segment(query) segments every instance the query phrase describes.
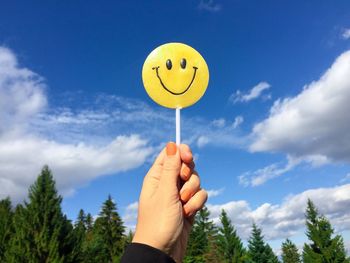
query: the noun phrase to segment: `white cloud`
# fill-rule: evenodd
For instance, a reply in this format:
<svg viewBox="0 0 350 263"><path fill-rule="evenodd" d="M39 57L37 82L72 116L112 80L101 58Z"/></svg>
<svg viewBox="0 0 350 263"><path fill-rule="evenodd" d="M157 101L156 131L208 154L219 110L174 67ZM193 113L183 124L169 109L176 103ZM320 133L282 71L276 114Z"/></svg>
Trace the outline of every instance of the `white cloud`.
<svg viewBox="0 0 350 263"><path fill-rule="evenodd" d="M216 127L221 128L223 128L226 124L226 120L224 118L221 118L213 120L211 124Z"/></svg>
<svg viewBox="0 0 350 263"><path fill-rule="evenodd" d="M350 117L350 51L347 51L337 58L333 65L326 71L320 79L309 84L304 87L301 93L294 97L276 101L270 111L270 116L266 119L254 126L252 136L254 141L250 146L250 150L254 152L264 151L285 153L296 158L302 158L307 159L315 165L334 161L350 163Z"/></svg>
<svg viewBox="0 0 350 263"><path fill-rule="evenodd" d="M245 94L244 94L239 90L236 91L236 93L232 94L229 99L230 101L234 103L241 102L248 102L255 99L259 98L265 90L269 89L271 86L269 83L265 82L260 82L249 91L249 93Z"/></svg>
<svg viewBox="0 0 350 263"><path fill-rule="evenodd" d="M121 172L140 166L151 153L151 148L147 147L147 142L143 140L137 135L119 136L108 144L102 147L80 144L75 145L71 144L62 144L57 142L35 137L9 138L0 139L0 178L4 184L0 184L0 199L9 196L18 201L26 195L28 186L33 183L41 168L44 164L48 164L54 173L58 188L63 194L72 194L75 188L83 185L93 179L103 175ZM16 188L8 187L12 185Z"/></svg>
<svg viewBox="0 0 350 263"><path fill-rule="evenodd" d="M286 165L281 167L281 165L276 163L267 166L263 168L261 168L255 171L252 171L246 172L238 177L239 181L240 184L244 186L258 186L263 184L269 180L280 176L290 171L297 165L300 163L300 160L291 157L286 158L288 159Z"/></svg>
<svg viewBox="0 0 350 263"><path fill-rule="evenodd" d="M235 117L235 119L232 125L232 126L235 130L237 128L243 123L244 119L242 116L239 116Z"/></svg>
<svg viewBox="0 0 350 263"><path fill-rule="evenodd" d="M210 142L210 139L208 137L204 136L200 136L197 140L197 146L200 148L206 145Z"/></svg>
<svg viewBox="0 0 350 263"><path fill-rule="evenodd" d="M137 217L137 212L139 207L139 203L137 201L128 205L125 209L125 211L123 217L123 222L127 225L135 226L136 225Z"/></svg>
<svg viewBox="0 0 350 263"><path fill-rule="evenodd" d="M0 115L1 119L0 128L0 199L9 196L16 202L20 201L25 197L29 185L32 184L44 164L48 164L54 173L58 188L63 194L72 194L76 188L85 184L100 175L113 174L140 166L153 151L148 145L148 141L137 135L118 136L99 143L86 142L86 140L79 140L79 136L73 140L68 139L69 142L62 142L69 133L83 134L88 137L86 130L83 130L81 125L86 121L96 126L96 121L106 117L91 113L83 115L74 115L68 116L63 113L51 114L47 108L47 99L45 93L45 85L42 78L28 69L20 67L14 54L10 49L0 47ZM55 124L65 127L57 132Z"/></svg>
<svg viewBox="0 0 350 263"><path fill-rule="evenodd" d="M348 29L344 29L342 34L342 38L346 40L349 39L350 39L350 28L346 28Z"/></svg>
<svg viewBox="0 0 350 263"><path fill-rule="evenodd" d="M224 191L226 189L222 188L219 188L221 189L213 189L207 190L208 195L208 199L209 198L215 197L221 195Z"/></svg>
<svg viewBox="0 0 350 263"><path fill-rule="evenodd" d="M326 215L331 222L337 232L342 231L350 230L350 210L347 208L350 207L350 184L338 186L331 188L325 188L311 189L298 194L289 196L280 204L275 204L265 203L253 210L246 200L232 201L227 203L215 205L208 204L207 206L211 213L211 217L217 224L219 221L219 216L223 208L226 211L237 229L240 236L244 239L248 239L253 221L261 227L267 240L282 239L292 236L304 231L305 223L305 219L304 215L308 198L312 200L318 208L320 213Z"/></svg>
<svg viewBox="0 0 350 263"><path fill-rule="evenodd" d="M14 54L8 49L0 46L0 124L0 135L5 132L12 132L13 133L20 128L17 126L22 126L26 119L43 110L47 103L45 93L44 95L45 85L42 78L33 72L26 68L20 68L17 60Z"/></svg>
<svg viewBox="0 0 350 263"><path fill-rule="evenodd" d="M200 0L200 2L198 6L198 9L207 11L212 12L217 12L221 10L221 5L214 3L214 0Z"/></svg>

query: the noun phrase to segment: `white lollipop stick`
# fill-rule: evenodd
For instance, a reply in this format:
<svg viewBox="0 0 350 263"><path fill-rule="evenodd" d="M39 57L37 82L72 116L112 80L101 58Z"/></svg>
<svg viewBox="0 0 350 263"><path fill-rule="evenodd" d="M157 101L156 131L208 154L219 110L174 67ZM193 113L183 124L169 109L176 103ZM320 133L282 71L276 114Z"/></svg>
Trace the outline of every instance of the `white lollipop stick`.
<svg viewBox="0 0 350 263"><path fill-rule="evenodd" d="M180 112L181 108L177 107L175 112L176 114L176 144L179 146L181 142L181 117Z"/></svg>

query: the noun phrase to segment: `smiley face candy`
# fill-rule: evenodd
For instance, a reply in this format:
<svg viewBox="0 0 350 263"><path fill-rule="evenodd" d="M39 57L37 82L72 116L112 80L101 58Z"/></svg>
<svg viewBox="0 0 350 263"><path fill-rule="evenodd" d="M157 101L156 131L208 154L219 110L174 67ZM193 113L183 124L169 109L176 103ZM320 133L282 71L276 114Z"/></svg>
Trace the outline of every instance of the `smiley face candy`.
<svg viewBox="0 0 350 263"><path fill-rule="evenodd" d="M190 106L198 101L202 97L206 90L209 79L209 71L206 63L202 56L194 49L187 45L180 43L169 43L160 46L151 52L144 63L142 71L142 77L144 86L149 96L157 103L168 108L184 108Z"/></svg>

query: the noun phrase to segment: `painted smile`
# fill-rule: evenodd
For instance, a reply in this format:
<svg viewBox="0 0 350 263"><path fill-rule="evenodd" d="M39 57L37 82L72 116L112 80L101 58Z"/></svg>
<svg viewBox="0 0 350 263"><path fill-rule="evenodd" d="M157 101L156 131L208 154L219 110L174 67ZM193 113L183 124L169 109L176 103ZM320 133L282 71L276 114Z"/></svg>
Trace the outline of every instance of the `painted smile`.
<svg viewBox="0 0 350 263"><path fill-rule="evenodd" d="M180 92L174 92L170 90L170 89L166 87L161 78L159 75L159 70L158 72L159 66L151 68L154 70L155 68L157 77L159 79L160 83L165 90L174 95L181 95L188 91L192 84L195 78L196 74L198 68L197 67L193 67L194 71L194 73L191 81L188 86L184 91Z"/></svg>

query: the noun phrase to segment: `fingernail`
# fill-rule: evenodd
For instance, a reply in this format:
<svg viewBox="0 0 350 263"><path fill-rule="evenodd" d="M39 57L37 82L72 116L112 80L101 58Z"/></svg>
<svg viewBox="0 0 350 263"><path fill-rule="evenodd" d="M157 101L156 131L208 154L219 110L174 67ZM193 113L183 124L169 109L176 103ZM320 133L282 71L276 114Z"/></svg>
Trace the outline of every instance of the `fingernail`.
<svg viewBox="0 0 350 263"><path fill-rule="evenodd" d="M189 207L188 209L185 205L183 208L183 210L185 217L189 217L194 213L190 212Z"/></svg>
<svg viewBox="0 0 350 263"><path fill-rule="evenodd" d="M186 201L190 198L190 194L191 194L189 190L187 189L186 189L181 193L180 198L182 201Z"/></svg>
<svg viewBox="0 0 350 263"><path fill-rule="evenodd" d="M166 152L168 156L170 156L175 155L177 151L177 147L175 143L171 142L169 142L166 147Z"/></svg>
<svg viewBox="0 0 350 263"><path fill-rule="evenodd" d="M191 171L189 167L185 166L183 169L182 173L184 177L186 177L187 180L190 176L190 173Z"/></svg>

